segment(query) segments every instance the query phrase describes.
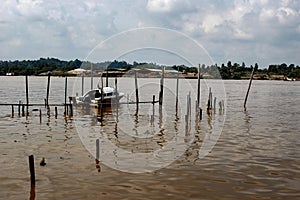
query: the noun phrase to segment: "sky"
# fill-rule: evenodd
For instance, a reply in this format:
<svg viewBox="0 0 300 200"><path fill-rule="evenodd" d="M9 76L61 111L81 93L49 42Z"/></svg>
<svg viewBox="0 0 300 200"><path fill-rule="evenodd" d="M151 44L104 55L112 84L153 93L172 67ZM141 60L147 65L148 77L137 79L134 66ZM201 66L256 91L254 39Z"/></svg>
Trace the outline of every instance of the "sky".
<svg viewBox="0 0 300 200"><path fill-rule="evenodd" d="M283 63L300 65L300 0L122 0L84 0L0 0L0 60L33 60L41 58L53 57L63 60L74 60L72 59L103 61L107 59L122 59L130 61L143 61L165 64L176 64L189 63L193 65L197 63L207 64L216 63L220 65L229 61L240 63L244 62L248 66L258 63L260 68L264 68L271 64L279 64Z"/></svg>

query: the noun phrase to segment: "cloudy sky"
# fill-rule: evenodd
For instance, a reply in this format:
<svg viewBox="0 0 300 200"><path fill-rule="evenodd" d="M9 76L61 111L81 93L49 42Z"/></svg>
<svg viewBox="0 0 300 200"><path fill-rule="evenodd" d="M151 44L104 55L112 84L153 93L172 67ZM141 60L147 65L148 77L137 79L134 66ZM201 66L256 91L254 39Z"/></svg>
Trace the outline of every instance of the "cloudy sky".
<svg viewBox="0 0 300 200"><path fill-rule="evenodd" d="M131 55L132 59L140 60L139 55L153 59L153 62L161 62L165 64L173 64L170 58L175 54L171 54L168 60L168 52L164 57L166 61L157 61L152 51L145 51L146 44L140 44L143 38L151 36L139 31L124 38L118 36L126 31L139 30L149 27L157 27L156 32L161 31L165 33L163 38L159 33L152 38L154 43L166 43L163 49L167 51L181 47L187 50L191 41L201 46L214 62L220 64L225 63L229 60L240 63L244 61L248 65L256 63L262 68L274 63L300 64L300 0L294 0L125 0L121 1L109 0L66 0L62 1L54 0L0 0L0 60L31 59L38 59L42 57L53 57L65 60L69 60L77 58L83 60L87 58L95 47L101 43L114 44L114 49L118 49L118 45L130 52L140 48L140 54ZM176 40L176 36L185 37L185 42ZM170 34L175 36L172 41L165 36ZM136 43L135 46L125 47L127 43ZM195 53L195 48L191 46L190 53ZM174 53L180 57L180 52ZM113 43L114 37L118 42ZM154 45L153 48L162 48ZM127 58L123 56L119 55L120 58Z"/></svg>

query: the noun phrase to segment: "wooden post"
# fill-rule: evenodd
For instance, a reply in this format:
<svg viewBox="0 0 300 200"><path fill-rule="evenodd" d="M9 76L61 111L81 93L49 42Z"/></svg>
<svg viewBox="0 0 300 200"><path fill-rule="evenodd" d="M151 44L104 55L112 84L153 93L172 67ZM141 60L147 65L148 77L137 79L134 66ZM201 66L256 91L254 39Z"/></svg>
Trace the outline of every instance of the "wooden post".
<svg viewBox="0 0 300 200"><path fill-rule="evenodd" d="M214 115L216 112L216 97L214 97L214 107L213 105Z"/></svg>
<svg viewBox="0 0 300 200"><path fill-rule="evenodd" d="M59 113L57 111L57 107L55 107L55 119L57 119L57 115Z"/></svg>
<svg viewBox="0 0 300 200"><path fill-rule="evenodd" d="M12 119L14 116L14 105L11 105L12 111Z"/></svg>
<svg viewBox="0 0 300 200"><path fill-rule="evenodd" d="M49 104L49 97L50 83L50 73L48 73L47 89L46 98L46 105L48 108Z"/></svg>
<svg viewBox="0 0 300 200"><path fill-rule="evenodd" d="M39 109L39 113L40 123L42 123L42 113L41 109Z"/></svg>
<svg viewBox="0 0 300 200"><path fill-rule="evenodd" d="M31 185L35 185L35 176L34 161L34 157L35 156L31 155L29 157L29 165L30 175Z"/></svg>
<svg viewBox="0 0 300 200"><path fill-rule="evenodd" d="M152 112L153 110L152 114L151 119L151 124L154 124L155 108L155 95L153 95L153 102L152 100L153 107Z"/></svg>
<svg viewBox="0 0 300 200"><path fill-rule="evenodd" d="M202 119L202 110L203 109L199 108L199 115L201 121Z"/></svg>
<svg viewBox="0 0 300 200"><path fill-rule="evenodd" d="M65 95L64 99L65 97L64 102L64 114L66 117L67 113L67 104L66 106L67 102L67 77L65 77L65 93L64 97Z"/></svg>
<svg viewBox="0 0 300 200"><path fill-rule="evenodd" d="M179 83L179 65L177 68L178 73L177 71L176 89L176 104L175 109L176 107L176 114L178 110L178 97Z"/></svg>
<svg viewBox="0 0 300 200"><path fill-rule="evenodd" d="M84 75L82 73L82 78L81 83L82 81L81 86L82 86L81 91L81 96L85 95L84 94Z"/></svg>
<svg viewBox="0 0 300 200"><path fill-rule="evenodd" d="M28 77L26 74L25 78L26 86L26 116L28 116L29 112L28 113L29 109L29 105L28 107L29 101L28 86Z"/></svg>
<svg viewBox="0 0 300 200"><path fill-rule="evenodd" d="M99 148L99 139L96 139L96 159L99 161L100 154L99 156L100 153Z"/></svg>
<svg viewBox="0 0 300 200"><path fill-rule="evenodd" d="M163 102L163 96L164 82L164 71L165 69L163 65L162 69L162 73L160 82L160 86L159 101L159 105L162 106Z"/></svg>
<svg viewBox="0 0 300 200"><path fill-rule="evenodd" d="M219 104L219 114L222 114L222 101L220 101Z"/></svg>
<svg viewBox="0 0 300 200"><path fill-rule="evenodd" d="M93 64L91 64L91 91L93 88Z"/></svg>
<svg viewBox="0 0 300 200"><path fill-rule="evenodd" d="M73 105L71 103L69 104L70 110L69 116L72 117L73 115Z"/></svg>
<svg viewBox="0 0 300 200"><path fill-rule="evenodd" d="M108 67L107 65L106 72L106 87L108 87Z"/></svg>
<svg viewBox="0 0 300 200"><path fill-rule="evenodd" d="M25 114L25 106L26 105L22 104L22 115L24 118Z"/></svg>
<svg viewBox="0 0 300 200"><path fill-rule="evenodd" d="M138 113L138 108L139 104L138 106L139 102L139 98L138 89L137 77L137 73L135 70L135 84L136 98L136 104L137 111Z"/></svg>
<svg viewBox="0 0 300 200"><path fill-rule="evenodd" d="M116 117L118 123L118 111L119 101L118 90L117 77L115 77L115 87L116 101Z"/></svg>
<svg viewBox="0 0 300 200"><path fill-rule="evenodd" d="M190 114L189 118L191 121L191 112L192 114L191 109L191 92L189 92L189 114Z"/></svg>
<svg viewBox="0 0 300 200"><path fill-rule="evenodd" d="M253 67L250 79L248 88L244 102L244 109L246 109L246 105L249 93L251 86L254 73L255 68Z"/></svg>
<svg viewBox="0 0 300 200"><path fill-rule="evenodd" d="M19 101L18 108L18 115L20 118L21 108L21 101Z"/></svg>
<svg viewBox="0 0 300 200"><path fill-rule="evenodd" d="M198 77L197 92L197 102L196 107L199 107L200 103L200 94L201 90L200 85L200 65L199 63L198 70Z"/></svg>
<svg viewBox="0 0 300 200"><path fill-rule="evenodd" d="M210 92L209 96L210 100L210 110L212 110L213 101L212 96L211 88L210 87Z"/></svg>

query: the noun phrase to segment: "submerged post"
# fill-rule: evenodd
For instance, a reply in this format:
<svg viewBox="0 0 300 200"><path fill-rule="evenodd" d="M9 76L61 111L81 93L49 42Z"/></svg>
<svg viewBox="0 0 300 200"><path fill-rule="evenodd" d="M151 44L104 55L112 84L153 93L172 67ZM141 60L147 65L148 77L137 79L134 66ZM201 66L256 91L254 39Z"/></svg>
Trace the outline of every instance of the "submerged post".
<svg viewBox="0 0 300 200"><path fill-rule="evenodd" d="M250 79L248 88L244 102L244 109L246 109L246 105L249 93L251 86L254 73L255 68L253 67Z"/></svg>
<svg viewBox="0 0 300 200"><path fill-rule="evenodd" d="M50 83L50 72L48 72L48 76L47 87L46 100L46 105L48 108L49 104L49 97Z"/></svg>

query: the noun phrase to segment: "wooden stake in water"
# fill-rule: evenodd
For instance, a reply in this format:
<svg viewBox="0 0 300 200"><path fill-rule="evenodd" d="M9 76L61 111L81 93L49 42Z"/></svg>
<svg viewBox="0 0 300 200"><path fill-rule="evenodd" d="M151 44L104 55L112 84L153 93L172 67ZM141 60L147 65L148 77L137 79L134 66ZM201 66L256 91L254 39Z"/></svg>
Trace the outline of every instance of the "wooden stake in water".
<svg viewBox="0 0 300 200"><path fill-rule="evenodd" d="M100 151L99 148L100 150L99 145L99 139L96 139L96 159L99 160L100 155Z"/></svg>
<svg viewBox="0 0 300 200"><path fill-rule="evenodd" d="M106 72L106 87L108 87L108 67L107 65Z"/></svg>
<svg viewBox="0 0 300 200"><path fill-rule="evenodd" d="M20 118L20 114L21 112L20 113L21 109L21 101L19 101L18 108L18 115Z"/></svg>
<svg viewBox="0 0 300 200"><path fill-rule="evenodd" d="M244 109L246 109L246 105L249 93L251 86L254 73L255 68L253 67L250 79L248 88L244 102Z"/></svg>
<svg viewBox="0 0 300 200"><path fill-rule="evenodd" d="M42 112L40 108L39 110L39 115L40 123L42 123Z"/></svg>
<svg viewBox="0 0 300 200"><path fill-rule="evenodd" d="M93 88L93 64L91 64L91 91Z"/></svg>
<svg viewBox="0 0 300 200"><path fill-rule="evenodd" d="M136 98L136 102L137 112L138 110L139 99L138 90L137 75L137 74L136 70L135 72L135 84Z"/></svg>
<svg viewBox="0 0 300 200"><path fill-rule="evenodd" d="M116 119L118 123L118 111L119 101L118 90L117 77L115 77L115 86L116 100Z"/></svg>
<svg viewBox="0 0 300 200"><path fill-rule="evenodd" d="M164 73L165 69L163 65L162 69L162 73L160 82L160 86L159 101L159 105L162 106L163 102L163 96L164 82Z"/></svg>
<svg viewBox="0 0 300 200"><path fill-rule="evenodd" d="M84 75L82 75L82 80L81 87L82 85L81 92L82 97L84 94Z"/></svg>
<svg viewBox="0 0 300 200"><path fill-rule="evenodd" d="M49 104L49 97L50 83L50 73L48 73L47 89L46 98L46 105L48 108Z"/></svg>
<svg viewBox="0 0 300 200"><path fill-rule="evenodd" d="M58 111L57 113L57 107L55 107L55 119L57 119L57 115Z"/></svg>
<svg viewBox="0 0 300 200"><path fill-rule="evenodd" d="M197 105L195 106L199 107L200 103L200 94L201 90L200 85L200 65L199 63L198 70L198 80L197 84L198 82L197 87Z"/></svg>
<svg viewBox="0 0 300 200"><path fill-rule="evenodd" d="M28 77L26 74L25 78L26 86L26 116L28 116L29 112L28 113L29 109L29 105L28 107L29 103L29 99L28 88Z"/></svg>
<svg viewBox="0 0 300 200"><path fill-rule="evenodd" d="M12 119L14 116L14 105L11 105L12 111Z"/></svg>
<svg viewBox="0 0 300 200"><path fill-rule="evenodd" d="M179 65L177 68L177 73L176 88L176 104L175 109L176 107L176 114L178 110L178 97L179 83Z"/></svg>
<svg viewBox="0 0 300 200"><path fill-rule="evenodd" d="M152 102L153 106L152 110L153 110L151 118L151 122L152 126L154 123L155 109L155 95L153 95L153 99Z"/></svg>
<svg viewBox="0 0 300 200"><path fill-rule="evenodd" d="M214 97L214 107L213 105L214 115L216 112L216 97Z"/></svg>
<svg viewBox="0 0 300 200"><path fill-rule="evenodd" d="M65 95L64 99L65 97L64 102L64 114L66 117L67 113L67 77L65 77L65 93L64 97Z"/></svg>
<svg viewBox="0 0 300 200"><path fill-rule="evenodd" d="M35 185L35 176L34 161L34 157L35 156L31 155L29 157L29 163L30 177L31 185Z"/></svg>

